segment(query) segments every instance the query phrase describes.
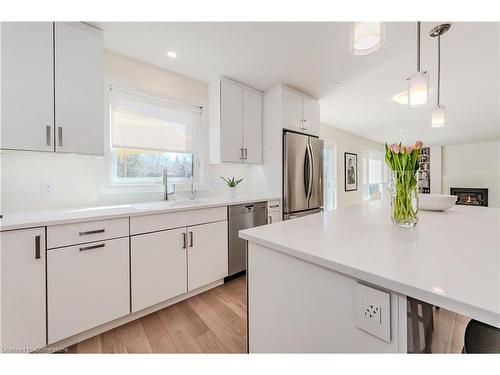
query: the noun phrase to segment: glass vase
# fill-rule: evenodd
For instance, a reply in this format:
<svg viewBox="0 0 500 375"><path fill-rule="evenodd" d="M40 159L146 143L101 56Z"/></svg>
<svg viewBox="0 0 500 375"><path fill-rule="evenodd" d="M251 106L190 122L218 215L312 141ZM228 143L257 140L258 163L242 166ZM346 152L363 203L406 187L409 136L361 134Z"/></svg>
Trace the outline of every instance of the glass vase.
<svg viewBox="0 0 500 375"><path fill-rule="evenodd" d="M417 171L392 171L391 186L391 216L393 223L406 228L417 226L418 218L418 210L419 206L418 197Z"/></svg>

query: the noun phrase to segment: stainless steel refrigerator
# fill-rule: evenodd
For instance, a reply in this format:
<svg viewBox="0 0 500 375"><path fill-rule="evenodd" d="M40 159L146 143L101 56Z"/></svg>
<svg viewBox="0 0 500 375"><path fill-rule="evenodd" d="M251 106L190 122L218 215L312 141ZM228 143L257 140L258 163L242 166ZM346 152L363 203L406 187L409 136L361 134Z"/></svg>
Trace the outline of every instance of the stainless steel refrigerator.
<svg viewBox="0 0 500 375"><path fill-rule="evenodd" d="M283 137L283 218L286 220L323 211L323 155L324 141L315 137L292 132L284 132Z"/></svg>

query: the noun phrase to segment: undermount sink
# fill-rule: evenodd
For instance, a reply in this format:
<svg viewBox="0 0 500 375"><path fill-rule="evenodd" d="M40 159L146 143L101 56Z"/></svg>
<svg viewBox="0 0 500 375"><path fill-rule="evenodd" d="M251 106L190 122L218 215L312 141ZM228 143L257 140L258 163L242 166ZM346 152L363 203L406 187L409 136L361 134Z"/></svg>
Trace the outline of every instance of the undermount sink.
<svg viewBox="0 0 500 375"><path fill-rule="evenodd" d="M68 213L96 213L100 212L113 211L117 212L122 211L127 211L133 209L137 209L132 205L116 205L114 206L107 206L91 207L74 209L66 211Z"/></svg>
<svg viewBox="0 0 500 375"><path fill-rule="evenodd" d="M182 199L178 200L175 200L155 202L150 202L146 203L136 204L134 206L135 209L155 209L170 208L184 206L188 206L195 205L205 202L202 200L196 199L192 200L188 199Z"/></svg>

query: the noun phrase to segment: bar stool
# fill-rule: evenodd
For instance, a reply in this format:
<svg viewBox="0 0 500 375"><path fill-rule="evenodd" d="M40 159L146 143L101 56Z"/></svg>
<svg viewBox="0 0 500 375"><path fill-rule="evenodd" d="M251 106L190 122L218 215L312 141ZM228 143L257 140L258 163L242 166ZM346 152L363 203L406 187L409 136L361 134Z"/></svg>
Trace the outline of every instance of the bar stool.
<svg viewBox="0 0 500 375"><path fill-rule="evenodd" d="M493 353L500 354L500 329L475 320L471 320L466 327L464 344L463 353Z"/></svg>

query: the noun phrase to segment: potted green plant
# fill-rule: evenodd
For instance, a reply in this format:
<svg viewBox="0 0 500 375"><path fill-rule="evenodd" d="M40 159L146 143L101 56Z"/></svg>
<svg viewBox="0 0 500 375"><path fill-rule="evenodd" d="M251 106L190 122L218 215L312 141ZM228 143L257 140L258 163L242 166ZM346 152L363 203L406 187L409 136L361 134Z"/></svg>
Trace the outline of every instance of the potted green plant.
<svg viewBox="0 0 500 375"><path fill-rule="evenodd" d="M228 189L229 194L230 198L235 198L236 196L236 189L239 184L244 180L242 179L235 179L235 177L222 177L221 175L221 179L224 180Z"/></svg>
<svg viewBox="0 0 500 375"><path fill-rule="evenodd" d="M422 145L422 141L418 141L413 145L407 146L400 144L385 144L385 159L386 163L392 172L391 181L391 217L393 222L398 225L405 227L412 227L416 225L418 221L418 180L417 175L419 168L419 162Z"/></svg>

